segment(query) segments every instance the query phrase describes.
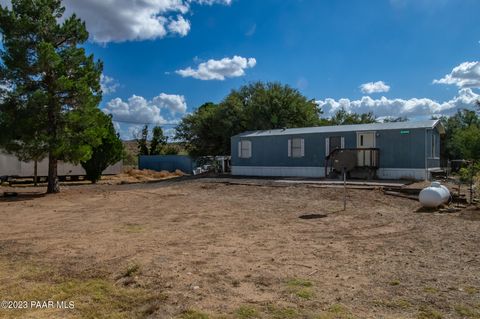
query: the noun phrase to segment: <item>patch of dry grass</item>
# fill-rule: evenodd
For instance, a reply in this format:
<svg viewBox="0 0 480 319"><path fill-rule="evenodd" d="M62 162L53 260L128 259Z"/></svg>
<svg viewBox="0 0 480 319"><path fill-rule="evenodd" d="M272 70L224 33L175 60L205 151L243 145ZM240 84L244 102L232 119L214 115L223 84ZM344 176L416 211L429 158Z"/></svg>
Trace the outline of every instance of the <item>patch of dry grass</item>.
<svg viewBox="0 0 480 319"><path fill-rule="evenodd" d="M117 231L124 232L132 234L135 234L144 232L145 229L143 225L139 224L131 223L127 223L121 228Z"/></svg>
<svg viewBox="0 0 480 319"><path fill-rule="evenodd" d="M167 171L163 171L159 172L151 170L145 170L133 169L133 168L126 171L125 172L126 174L139 180L150 179L161 179L177 177L187 175L180 170L176 170L176 171L172 173Z"/></svg>
<svg viewBox="0 0 480 319"><path fill-rule="evenodd" d="M355 319L356 317L344 306L340 304L336 304L332 305L325 311L315 318L318 319Z"/></svg>
<svg viewBox="0 0 480 319"><path fill-rule="evenodd" d="M443 318L443 314L437 310L430 307L426 307L425 306L421 307L417 315L417 319L441 319Z"/></svg>
<svg viewBox="0 0 480 319"><path fill-rule="evenodd" d="M24 309L0 310L1 318L52 318L56 317L69 318L142 318L156 311L158 302L166 298L162 295L155 295L143 288L129 288L117 285L107 278L91 278L87 279L73 278L67 278L57 273L50 267L42 266L24 262L12 262L0 261L0 294L3 300L28 301L29 306L31 301L59 301L73 302L73 309Z"/></svg>
<svg viewBox="0 0 480 319"><path fill-rule="evenodd" d="M178 318L183 319L208 319L211 317L207 314L196 310L189 310L185 312Z"/></svg>
<svg viewBox="0 0 480 319"><path fill-rule="evenodd" d="M381 307L383 307L393 309L397 309L401 310L408 309L412 307L412 303L407 300L403 299L394 299L390 300L378 300L374 301L374 305Z"/></svg>
<svg viewBox="0 0 480 319"><path fill-rule="evenodd" d="M246 305L244 305L240 307L235 311L235 316L239 319L248 319L261 318L259 311L254 307L252 306Z"/></svg>
<svg viewBox="0 0 480 319"><path fill-rule="evenodd" d="M456 305L454 308L457 314L463 318L469 318L476 319L480 319L480 312L476 310L471 307L464 305Z"/></svg>
<svg viewBox="0 0 480 319"><path fill-rule="evenodd" d="M302 279L295 278L290 280L287 283L288 290L299 298L307 300L314 298L313 285L310 281Z"/></svg>

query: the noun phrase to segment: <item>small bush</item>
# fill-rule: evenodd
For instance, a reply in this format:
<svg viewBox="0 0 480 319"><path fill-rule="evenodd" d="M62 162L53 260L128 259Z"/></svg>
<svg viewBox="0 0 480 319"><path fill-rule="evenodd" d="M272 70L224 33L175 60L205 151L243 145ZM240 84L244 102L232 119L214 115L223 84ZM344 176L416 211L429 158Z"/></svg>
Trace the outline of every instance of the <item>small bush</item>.
<svg viewBox="0 0 480 319"><path fill-rule="evenodd" d="M135 263L128 266L124 273L124 277L131 277L137 273L138 273L140 269L140 265L139 265Z"/></svg>
<svg viewBox="0 0 480 319"><path fill-rule="evenodd" d="M177 145L173 144L167 144L167 145L163 147L162 154L165 155L178 155L180 151L180 149Z"/></svg>

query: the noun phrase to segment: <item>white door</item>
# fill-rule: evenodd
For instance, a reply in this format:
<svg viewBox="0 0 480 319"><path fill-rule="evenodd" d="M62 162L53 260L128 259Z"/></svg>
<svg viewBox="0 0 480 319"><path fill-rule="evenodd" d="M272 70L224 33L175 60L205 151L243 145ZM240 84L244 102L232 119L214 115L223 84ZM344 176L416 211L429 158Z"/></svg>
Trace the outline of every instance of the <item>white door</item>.
<svg viewBox="0 0 480 319"><path fill-rule="evenodd" d="M366 149L375 148L376 146L375 136L375 132L361 132L357 134L357 148L362 149ZM373 158L373 152L366 150L365 151L359 150L358 153L358 166L362 167L365 166L374 166L377 164L371 161L375 161L375 158Z"/></svg>

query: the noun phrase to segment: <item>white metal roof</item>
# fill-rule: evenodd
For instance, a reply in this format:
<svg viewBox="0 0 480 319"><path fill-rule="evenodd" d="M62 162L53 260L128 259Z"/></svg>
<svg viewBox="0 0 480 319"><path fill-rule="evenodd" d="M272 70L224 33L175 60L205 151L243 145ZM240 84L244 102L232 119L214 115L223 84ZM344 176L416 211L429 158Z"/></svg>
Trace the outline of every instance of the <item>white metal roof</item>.
<svg viewBox="0 0 480 319"><path fill-rule="evenodd" d="M349 125L323 126L302 128L278 129L258 131L253 131L241 133L236 136L243 137L274 136L281 135L294 135L301 134L324 133L349 132L368 131L390 130L417 129L421 128L432 129L439 126L439 130L443 135L444 131L443 126L439 120L430 120L426 121L410 121L402 122L380 123Z"/></svg>

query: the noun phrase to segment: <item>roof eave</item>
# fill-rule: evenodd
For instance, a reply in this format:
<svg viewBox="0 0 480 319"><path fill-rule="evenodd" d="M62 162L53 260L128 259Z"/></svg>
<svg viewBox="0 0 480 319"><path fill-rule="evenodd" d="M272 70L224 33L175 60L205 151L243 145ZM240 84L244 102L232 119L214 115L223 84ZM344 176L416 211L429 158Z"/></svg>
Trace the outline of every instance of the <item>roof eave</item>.
<svg viewBox="0 0 480 319"><path fill-rule="evenodd" d="M438 132L439 130L440 135L444 135L446 134L446 130L445 127L440 119L438 119L433 126L433 128L437 128Z"/></svg>

